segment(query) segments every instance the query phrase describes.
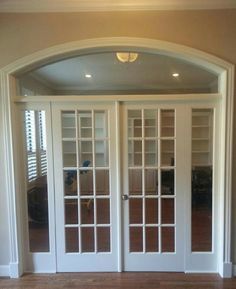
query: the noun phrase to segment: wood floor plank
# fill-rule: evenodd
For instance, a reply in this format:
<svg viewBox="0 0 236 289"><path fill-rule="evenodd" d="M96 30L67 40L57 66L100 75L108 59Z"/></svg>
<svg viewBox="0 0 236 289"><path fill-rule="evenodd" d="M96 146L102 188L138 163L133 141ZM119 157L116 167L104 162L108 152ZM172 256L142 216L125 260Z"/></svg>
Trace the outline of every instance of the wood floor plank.
<svg viewBox="0 0 236 289"><path fill-rule="evenodd" d="M26 274L22 277L18 279L14 279L0 278L0 289L70 289L138 289L232 289L236 288L236 278L226 279L222 279L216 274L195 274L173 273L127 273L69 273L47 274Z"/></svg>

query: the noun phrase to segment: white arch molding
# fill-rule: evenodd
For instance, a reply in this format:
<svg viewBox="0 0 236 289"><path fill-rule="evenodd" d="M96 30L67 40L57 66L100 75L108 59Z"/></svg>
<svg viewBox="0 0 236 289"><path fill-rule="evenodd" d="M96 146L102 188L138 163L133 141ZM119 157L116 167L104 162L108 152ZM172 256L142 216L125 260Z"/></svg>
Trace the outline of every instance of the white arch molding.
<svg viewBox="0 0 236 289"><path fill-rule="evenodd" d="M10 227L9 231L10 237L10 254L9 275L12 277L19 277L23 272L23 260L21 246L21 240L18 203L16 189L17 184L15 178L13 146L12 138L12 117L14 106L14 92L15 88L11 84L13 75L20 72L33 68L51 61L55 61L70 56L82 54L85 52L104 51L118 47L128 47L147 52L164 54L183 59L192 62L220 75L220 92L222 96L222 120L221 127L223 136L221 146L224 153L220 156L221 160L224 165L221 170L222 181L220 185L220 214L221 220L219 220L220 235L219 246L218 271L222 277L232 277L231 247L231 207L232 185L232 157L233 123L234 71L233 65L221 59L198 50L184 46L167 42L157 40L142 38L136 38L116 37L114 38L103 38L89 39L67 43L51 47L22 58L14 62L0 70L1 82L1 99L0 99L4 129L4 140L5 162L4 167L6 178L6 193L8 202L9 220Z"/></svg>

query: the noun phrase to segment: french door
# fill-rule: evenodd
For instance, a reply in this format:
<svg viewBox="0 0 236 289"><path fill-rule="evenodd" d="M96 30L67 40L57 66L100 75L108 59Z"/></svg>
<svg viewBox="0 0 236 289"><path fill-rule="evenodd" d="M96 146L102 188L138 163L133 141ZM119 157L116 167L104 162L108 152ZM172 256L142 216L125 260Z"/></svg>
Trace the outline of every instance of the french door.
<svg viewBox="0 0 236 289"><path fill-rule="evenodd" d="M186 149L187 143L185 131L185 126L186 122L183 116L183 112L181 106L170 106L164 107L149 105L136 106L132 105L126 105L123 112L124 116L124 157L123 169L124 191L123 199L124 207L124 269L128 271L184 271L184 256L185 236L184 225L186 221L184 216L185 206L185 195L188 184L186 181Z"/></svg>
<svg viewBox="0 0 236 289"><path fill-rule="evenodd" d="M65 105L55 104L53 110L54 142L55 168L56 214L57 263L57 271L61 272L86 271L117 271L117 238L116 233L117 215L116 202L117 204L115 169L116 171L115 154L116 145L115 138L114 119L115 115L114 106L110 105Z"/></svg>
<svg viewBox="0 0 236 289"><path fill-rule="evenodd" d="M210 221L216 209L216 201L212 207L212 189L208 182L206 190L206 175L212 186L213 140L213 109L195 109L182 103L168 104L122 104L119 111L114 103L74 104L55 103L52 110L53 122L54 167L56 210L56 240L57 272L126 271L184 271L188 268L201 271L200 267L207 263L205 270L216 270L216 253L215 248L216 224ZM199 224L198 216L207 221L209 227ZM199 179L202 175L205 183L199 188ZM198 179L193 189L192 174ZM193 202L191 214L191 198ZM193 190L196 194L190 195ZM120 119L120 124L115 123ZM119 187L122 193L118 192Z"/></svg>

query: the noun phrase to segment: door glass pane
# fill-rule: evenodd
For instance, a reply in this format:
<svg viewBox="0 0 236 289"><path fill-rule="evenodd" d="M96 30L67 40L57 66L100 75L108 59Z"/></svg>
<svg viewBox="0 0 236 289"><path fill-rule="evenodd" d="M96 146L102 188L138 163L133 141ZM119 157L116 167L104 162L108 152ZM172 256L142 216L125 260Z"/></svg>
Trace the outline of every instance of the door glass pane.
<svg viewBox="0 0 236 289"><path fill-rule="evenodd" d="M149 109L148 110L144 110L144 136L147 137L157 137L158 135L158 127L157 118L157 110L153 110Z"/></svg>
<svg viewBox="0 0 236 289"><path fill-rule="evenodd" d="M148 166L157 166L158 164L158 148L157 150L158 144L158 140L145 140L145 165Z"/></svg>
<svg viewBox="0 0 236 289"><path fill-rule="evenodd" d="M81 224L94 224L94 203L93 199L89 198L81 198L80 201L80 206L81 220Z"/></svg>
<svg viewBox="0 0 236 289"><path fill-rule="evenodd" d="M108 165L108 142L106 141L95 141L95 163L97 167L107 167Z"/></svg>
<svg viewBox="0 0 236 289"><path fill-rule="evenodd" d="M64 173L64 194L67 196L77 195L77 171L75 170L65 170Z"/></svg>
<svg viewBox="0 0 236 289"><path fill-rule="evenodd" d="M73 111L69 111L65 112L62 112L62 138L76 138L76 134L75 117L75 112Z"/></svg>
<svg viewBox="0 0 236 289"><path fill-rule="evenodd" d="M159 244L158 240L159 236L158 231L158 227L146 227L146 252L158 252L159 250Z"/></svg>
<svg viewBox="0 0 236 289"><path fill-rule="evenodd" d="M130 252L142 252L143 250L143 228L141 227L130 227Z"/></svg>
<svg viewBox="0 0 236 289"><path fill-rule="evenodd" d="M95 111L94 115L95 121L95 138L105 138L108 136L107 123L108 125L107 118L107 113L104 111Z"/></svg>
<svg viewBox="0 0 236 289"><path fill-rule="evenodd" d="M81 169L79 170L80 188L80 195L93 195L93 171L90 169Z"/></svg>
<svg viewBox="0 0 236 289"><path fill-rule="evenodd" d="M82 252L93 252L95 251L94 240L94 227L82 227L81 230L81 240Z"/></svg>
<svg viewBox="0 0 236 289"><path fill-rule="evenodd" d="M66 251L67 253L78 252L79 250L79 242L78 229L77 227L73 228L69 227L70 228L65 228L66 247Z"/></svg>
<svg viewBox="0 0 236 289"><path fill-rule="evenodd" d="M175 220L175 205L174 207L175 199L173 198L167 198L169 199L162 198L161 201L161 215L162 219L161 220L162 224L174 224Z"/></svg>
<svg viewBox="0 0 236 289"><path fill-rule="evenodd" d="M80 157L80 165L81 167L85 167L89 165L90 163L92 166L93 162L93 148L92 141L80 141L79 145Z"/></svg>
<svg viewBox="0 0 236 289"><path fill-rule="evenodd" d="M111 248L110 247L110 227L97 227L97 251L100 252L110 252Z"/></svg>
<svg viewBox="0 0 236 289"><path fill-rule="evenodd" d="M175 228L173 227L162 227L161 230L161 234L162 248L162 252L175 252Z"/></svg>
<svg viewBox="0 0 236 289"><path fill-rule="evenodd" d="M110 194L109 177L109 170L96 170L96 195L108 195Z"/></svg>
<svg viewBox="0 0 236 289"><path fill-rule="evenodd" d="M146 169L145 172L145 195L158 195L158 170L150 169Z"/></svg>
<svg viewBox="0 0 236 289"><path fill-rule="evenodd" d="M161 170L161 194L164 195L174 195L175 193L175 170Z"/></svg>
<svg viewBox="0 0 236 289"><path fill-rule="evenodd" d="M96 212L97 214L97 224L109 224L110 222L110 199L98 199L97 197L96 204L97 208Z"/></svg>
<svg viewBox="0 0 236 289"><path fill-rule="evenodd" d="M129 194L132 195L142 195L142 170L140 169L129 169Z"/></svg>
<svg viewBox="0 0 236 289"><path fill-rule="evenodd" d="M175 135L175 111L173 110L161 110L161 137L174 137Z"/></svg>
<svg viewBox="0 0 236 289"><path fill-rule="evenodd" d="M74 141L69 141L64 140L63 143L63 166L66 167L75 167L77 166L76 151L76 142Z"/></svg>
<svg viewBox="0 0 236 289"><path fill-rule="evenodd" d="M129 110L128 113L128 137L142 137L142 111L140 110Z"/></svg>
<svg viewBox="0 0 236 289"><path fill-rule="evenodd" d="M129 140L128 144L129 156L129 166L142 166L142 141L138 140Z"/></svg>
<svg viewBox="0 0 236 289"><path fill-rule="evenodd" d="M135 199L131 198L129 200L129 223L132 224L142 224L143 222L143 200L140 198Z"/></svg>
<svg viewBox="0 0 236 289"><path fill-rule="evenodd" d="M213 121L214 113L213 109L193 109L192 112L192 252L208 252L212 251L212 182L213 168L212 163L213 153Z"/></svg>
<svg viewBox="0 0 236 289"><path fill-rule="evenodd" d="M159 204L158 203L158 199L156 198L146 198L145 201L145 223L148 224L158 224L158 208Z"/></svg>
<svg viewBox="0 0 236 289"><path fill-rule="evenodd" d="M161 140L161 165L164 166L174 166L175 164L175 160L174 145L175 141L173 140Z"/></svg>
<svg viewBox="0 0 236 289"><path fill-rule="evenodd" d="M66 199L65 202L65 224L78 224L78 200L76 199Z"/></svg>
<svg viewBox="0 0 236 289"><path fill-rule="evenodd" d="M47 168L47 153L46 130L46 118L45 111L27 110L23 112L24 122L24 133L26 150L25 148L26 170L27 174L26 178L27 192L27 204L28 220L29 246L30 252L49 252L49 236L48 213L48 191Z"/></svg>
<svg viewBox="0 0 236 289"><path fill-rule="evenodd" d="M81 138L92 138L92 115L91 111L79 111L78 114L78 137Z"/></svg>

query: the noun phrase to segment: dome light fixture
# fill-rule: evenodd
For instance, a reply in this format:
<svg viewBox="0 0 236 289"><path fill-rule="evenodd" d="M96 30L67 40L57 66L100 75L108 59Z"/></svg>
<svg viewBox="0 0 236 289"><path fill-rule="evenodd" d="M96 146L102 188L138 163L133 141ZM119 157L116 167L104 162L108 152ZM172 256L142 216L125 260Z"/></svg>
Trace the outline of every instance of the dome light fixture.
<svg viewBox="0 0 236 289"><path fill-rule="evenodd" d="M136 61L138 57L138 53L130 52L117 52L116 55L117 58L120 62L125 63L131 63Z"/></svg>

